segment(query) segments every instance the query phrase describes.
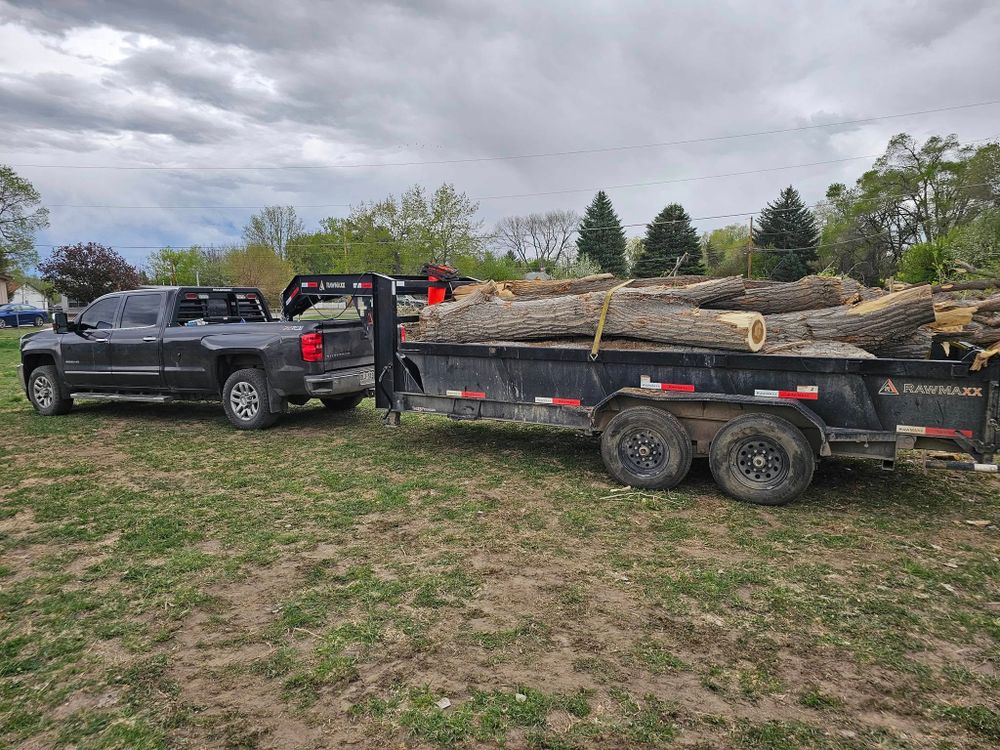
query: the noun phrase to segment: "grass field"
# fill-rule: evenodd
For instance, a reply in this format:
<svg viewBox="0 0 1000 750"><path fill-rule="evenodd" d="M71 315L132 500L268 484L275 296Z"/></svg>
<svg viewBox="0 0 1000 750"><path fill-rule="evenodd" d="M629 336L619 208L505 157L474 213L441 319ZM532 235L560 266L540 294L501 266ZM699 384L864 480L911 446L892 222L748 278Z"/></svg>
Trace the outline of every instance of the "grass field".
<svg viewBox="0 0 1000 750"><path fill-rule="evenodd" d="M603 472L595 439L549 429L469 423L406 415L400 429L384 428L369 401L351 415L331 415L317 405L297 408L271 431L250 434L231 431L217 404L115 405L84 403L66 417L37 418L19 391L15 376L18 331L3 331L0 342L0 743L13 747L143 748L500 747L903 748L991 748L1000 743L1000 482L982 476L924 474L913 465L888 473L867 462L826 461L807 497L785 508L765 509L730 502L715 491L706 467L697 463L688 482L671 492L636 492L615 486Z"/></svg>

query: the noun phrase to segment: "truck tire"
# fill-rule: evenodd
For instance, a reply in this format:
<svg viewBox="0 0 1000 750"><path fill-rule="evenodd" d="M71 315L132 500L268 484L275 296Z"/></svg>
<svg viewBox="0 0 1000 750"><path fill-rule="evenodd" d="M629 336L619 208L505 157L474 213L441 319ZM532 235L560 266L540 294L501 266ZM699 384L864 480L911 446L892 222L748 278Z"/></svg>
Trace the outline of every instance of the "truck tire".
<svg viewBox="0 0 1000 750"><path fill-rule="evenodd" d="M248 368L236 371L226 380L222 395L223 408L231 424L239 430L259 430L268 428L276 422L279 415L270 411L269 406L267 378L262 369Z"/></svg>
<svg viewBox="0 0 1000 750"><path fill-rule="evenodd" d="M652 407L639 406L627 408L612 418L603 432L601 440L601 453L605 466L611 475L627 486L652 489L666 489L677 485L686 475L691 467L693 452L690 436L679 420L668 412Z"/></svg>
<svg viewBox="0 0 1000 750"><path fill-rule="evenodd" d="M74 404L60 381L56 367L52 365L43 365L32 370L27 382L29 399L36 411L40 414L46 416L60 415L68 413Z"/></svg>
<svg viewBox="0 0 1000 750"><path fill-rule="evenodd" d="M364 398L365 394L363 392L345 396L322 398L320 399L324 407L332 411L347 411L352 410L358 406Z"/></svg>
<svg viewBox="0 0 1000 750"><path fill-rule="evenodd" d="M782 418L764 414L749 414L732 419L717 433L710 447L709 460L711 470L717 484L725 493L738 500L760 505L775 506L787 504L801 494L811 482L815 466L815 457L812 447L801 431L794 425Z"/></svg>

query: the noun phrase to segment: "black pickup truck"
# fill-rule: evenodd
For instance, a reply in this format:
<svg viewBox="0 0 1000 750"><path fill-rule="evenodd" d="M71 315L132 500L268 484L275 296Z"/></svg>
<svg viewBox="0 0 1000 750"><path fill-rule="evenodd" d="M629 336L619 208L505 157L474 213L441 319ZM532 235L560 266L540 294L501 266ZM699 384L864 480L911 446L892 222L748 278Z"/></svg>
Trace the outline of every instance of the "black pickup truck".
<svg viewBox="0 0 1000 750"><path fill-rule="evenodd" d="M332 410L352 409L373 390L374 378L370 319L363 310L344 319L283 321L273 319L264 296L256 288L152 287L110 294L97 299L69 324L64 314L55 314L53 328L21 338L21 380L28 398L40 415L66 414L77 399L154 402L220 399L228 419L237 429L263 429L273 424L289 403L302 404L315 397Z"/></svg>

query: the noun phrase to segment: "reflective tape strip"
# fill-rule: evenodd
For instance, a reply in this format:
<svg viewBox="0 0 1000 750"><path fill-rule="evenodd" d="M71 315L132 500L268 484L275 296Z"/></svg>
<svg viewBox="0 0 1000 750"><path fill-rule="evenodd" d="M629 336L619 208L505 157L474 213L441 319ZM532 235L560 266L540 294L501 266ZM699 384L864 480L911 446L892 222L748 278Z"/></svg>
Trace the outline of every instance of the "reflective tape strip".
<svg viewBox="0 0 1000 750"><path fill-rule="evenodd" d="M360 282L355 285L355 288L368 289L374 288L372 282Z"/></svg>
<svg viewBox="0 0 1000 750"><path fill-rule="evenodd" d="M935 437L957 437L962 436L970 438L973 436L973 432L969 430L920 426L896 425L896 433Z"/></svg>
<svg viewBox="0 0 1000 750"><path fill-rule="evenodd" d="M578 399L556 398L540 397L535 397L534 401L539 404L571 406L580 406L582 402Z"/></svg>
<svg viewBox="0 0 1000 750"><path fill-rule="evenodd" d="M811 400L818 400L818 387L814 386L798 386L796 391L781 390L755 389L754 394L757 397L790 399Z"/></svg>
<svg viewBox="0 0 1000 750"><path fill-rule="evenodd" d="M289 302L299 294L300 290L297 286L296 288L293 288L288 297Z"/></svg>
<svg viewBox="0 0 1000 750"><path fill-rule="evenodd" d="M482 392L455 390L447 390L446 395L450 397L476 399L486 399L486 393Z"/></svg>
<svg viewBox="0 0 1000 750"><path fill-rule="evenodd" d="M304 289L318 288L318 282L314 281L305 281L301 283L301 288Z"/></svg>
<svg viewBox="0 0 1000 750"><path fill-rule="evenodd" d="M696 387L692 384L680 384L670 383L652 382L649 376L643 375L640 380L640 387L644 389L665 391L682 392L694 392Z"/></svg>
<svg viewBox="0 0 1000 750"><path fill-rule="evenodd" d="M1000 466L993 464L987 464L973 463L973 470L976 471L990 473L1000 473Z"/></svg>

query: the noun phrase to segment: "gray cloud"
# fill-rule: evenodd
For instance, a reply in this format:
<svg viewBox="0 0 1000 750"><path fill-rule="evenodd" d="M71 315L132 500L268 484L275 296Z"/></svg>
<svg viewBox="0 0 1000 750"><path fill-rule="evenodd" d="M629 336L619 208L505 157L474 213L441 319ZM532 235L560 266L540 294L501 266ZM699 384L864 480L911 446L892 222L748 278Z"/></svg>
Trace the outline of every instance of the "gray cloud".
<svg viewBox="0 0 1000 750"><path fill-rule="evenodd" d="M862 2L682 3L514 2L486 5L461 2L265 2L261 0L158 3L0 0L0 27L43 43L37 59L0 58L0 162L29 163L244 165L430 160L601 147L755 131L994 99L1000 7L985 0L884 6ZM919 135L954 132L967 139L1000 134L1000 106L790 134L581 156L398 168L312 171L141 173L24 170L51 203L205 204L350 203L448 180L475 197L584 188L724 173L878 153L895 131ZM695 216L757 209L790 181L815 201L831 181L852 181L867 165L860 161L739 177L614 190L611 195L625 222L645 222L666 203L679 199ZM247 213L111 212L53 210L50 240L72 240L84 229L90 238L127 244L192 243L237 236ZM581 208L592 197L585 190L564 195L481 201L484 219L550 208ZM119 34L120 51L86 35ZM313 223L335 209L302 211ZM62 56L47 69L46 54Z"/></svg>

